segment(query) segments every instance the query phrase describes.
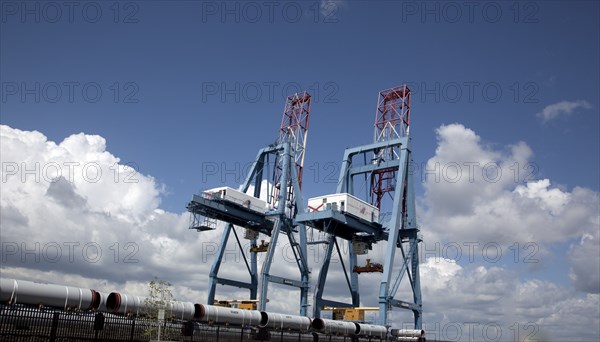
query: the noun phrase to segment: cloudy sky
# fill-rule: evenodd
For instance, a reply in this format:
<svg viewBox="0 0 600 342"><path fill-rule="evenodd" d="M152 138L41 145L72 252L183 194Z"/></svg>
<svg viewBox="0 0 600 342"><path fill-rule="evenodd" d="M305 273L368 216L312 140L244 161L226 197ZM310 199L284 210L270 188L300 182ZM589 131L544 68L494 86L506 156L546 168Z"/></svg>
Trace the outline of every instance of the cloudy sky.
<svg viewBox="0 0 600 342"><path fill-rule="evenodd" d="M147 282L155 276L172 282L177 299L206 302L208 275L220 232L197 233L188 229L189 219L185 207L192 195L216 186L238 187L258 150L276 140L285 96L305 88L313 97L303 190L303 198L334 192L344 148L372 142L377 91L405 83L413 90L411 130L419 224L425 241L421 247L424 323L430 338L466 341L511 341L515 340L592 341L600 339L599 94L599 4L591 1L518 2L312 1L236 2L191 1L71 2L2 1L0 54L1 276L145 295ZM298 313L298 298L286 288L271 285L268 310ZM362 306L376 306L379 275L360 275ZM331 299L346 300L339 262L334 260L326 293ZM241 257L232 244L222 267L223 276L243 279ZM272 274L295 276L290 252L282 242ZM309 254L313 283L324 252L321 247L311 247ZM244 298L247 292L219 286L217 298ZM374 261L383 261L383 243L367 256ZM393 313L396 325L411 321L405 313Z"/></svg>

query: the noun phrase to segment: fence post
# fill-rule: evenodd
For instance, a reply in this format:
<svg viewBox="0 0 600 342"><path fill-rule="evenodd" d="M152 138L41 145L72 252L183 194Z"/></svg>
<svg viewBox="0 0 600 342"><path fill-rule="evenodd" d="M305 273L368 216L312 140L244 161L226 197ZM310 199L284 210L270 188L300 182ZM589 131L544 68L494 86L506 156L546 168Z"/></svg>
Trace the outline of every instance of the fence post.
<svg viewBox="0 0 600 342"><path fill-rule="evenodd" d="M59 318L59 312L54 312L52 322L51 330L50 335L49 342L55 342L57 333Z"/></svg>
<svg viewBox="0 0 600 342"><path fill-rule="evenodd" d="M130 341L134 341L135 327L136 322L136 318L135 316L132 320L132 324L130 336Z"/></svg>

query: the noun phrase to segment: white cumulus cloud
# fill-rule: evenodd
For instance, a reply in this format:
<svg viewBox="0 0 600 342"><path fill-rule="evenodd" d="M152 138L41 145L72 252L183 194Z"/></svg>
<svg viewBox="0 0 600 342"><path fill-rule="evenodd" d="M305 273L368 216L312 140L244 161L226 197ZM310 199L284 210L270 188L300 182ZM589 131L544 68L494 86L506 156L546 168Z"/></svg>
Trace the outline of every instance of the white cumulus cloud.
<svg viewBox="0 0 600 342"><path fill-rule="evenodd" d="M561 116L567 116L572 114L575 110L579 108L588 109L592 108L591 104L584 100L578 100L574 101L563 101L553 104L547 106L540 112L536 114L538 118L545 122L555 119Z"/></svg>
<svg viewBox="0 0 600 342"><path fill-rule="evenodd" d="M530 337L575 341L597 340L599 336L599 203L598 193L582 187L558 188L548 179L538 179L527 172L534 151L523 141L499 148L487 143L474 131L459 124L439 126L437 150L428 161L424 195L420 201L419 219L427 250L420 258L426 328L432 337L464 341L470 340L467 331L475 325L476 340L484 340L498 328L502 335L501 340L522 340L535 329ZM144 296L147 282L157 276L174 284L177 299L206 303L208 275L219 241L221 230L199 233L189 230L187 212L175 213L159 209L163 186L151 176L132 171L107 149L104 137L82 134L71 135L59 143L48 140L42 133L0 126L1 163L0 228L2 247L2 276L87 287L106 292L117 290ZM531 242L540 248L537 259L542 259L553 245L569 240L563 254L568 266L557 271L567 275L566 285L536 278L504 264L468 259L467 252L481 255L484 245L491 242L506 253L517 242L521 247ZM272 284L268 310L298 313L298 291ZM221 277L248 281L244 263L232 237L228 245ZM345 276L336 257L330 268L325 298L346 301ZM271 274L296 278L296 265L281 235ZM377 306L380 274L359 275L363 306ZM313 290L323 256L323 245L308 248ZM219 286L217 298L246 298L249 291ZM386 249L383 242L367 255L374 262L381 262ZM410 313L395 311L391 314L396 323L411 320ZM456 245L463 248L462 260L454 260L443 253L457 255ZM406 287L400 287L401 299L411 298ZM449 332L456 327L462 328L460 339ZM441 243L433 257L428 257L434 243ZM347 250L347 244L340 241L341 250ZM366 256L360 256L358 264L364 264ZM465 241L476 247L468 251ZM259 254L259 269L265 255ZM515 338L515 328L521 329Z"/></svg>
<svg viewBox="0 0 600 342"><path fill-rule="evenodd" d="M579 244L573 244L568 259L571 265L570 278L578 289L597 294L599 273L598 240L600 202L598 193L578 186L570 190L553 187L550 179L535 179L535 174L529 175L530 166L536 166L531 160L532 150L522 141L506 148L494 148L487 144L473 131L459 124L442 125L437 131L438 143L435 155L427 161L429 173L426 177L421 222L427 248L432 249L432 242L440 242L442 246L457 244L462 247L464 254L468 250L464 243L468 242L475 246L474 253L480 255L487 253L494 257L495 249L499 248L507 261L509 255L515 256L514 246L521 248L520 263L530 255L531 267L544 262L551 248L569 241L583 241ZM492 245L494 249L482 250L486 244ZM488 171L493 170L493 174L486 174L486 164Z"/></svg>

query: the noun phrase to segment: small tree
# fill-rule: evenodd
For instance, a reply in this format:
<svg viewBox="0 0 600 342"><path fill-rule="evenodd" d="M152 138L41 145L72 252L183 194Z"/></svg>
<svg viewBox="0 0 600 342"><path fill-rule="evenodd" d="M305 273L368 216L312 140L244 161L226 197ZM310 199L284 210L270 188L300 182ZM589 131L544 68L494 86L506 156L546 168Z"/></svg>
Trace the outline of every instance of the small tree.
<svg viewBox="0 0 600 342"><path fill-rule="evenodd" d="M171 292L172 284L164 280L153 277L155 278L148 283L148 295L144 301L145 313L147 317L154 321L158 319L159 310L164 310L164 317L168 318L172 316L170 303L175 300ZM143 334L151 338L157 335L157 327L153 325L148 327ZM162 325L162 322L158 323Z"/></svg>

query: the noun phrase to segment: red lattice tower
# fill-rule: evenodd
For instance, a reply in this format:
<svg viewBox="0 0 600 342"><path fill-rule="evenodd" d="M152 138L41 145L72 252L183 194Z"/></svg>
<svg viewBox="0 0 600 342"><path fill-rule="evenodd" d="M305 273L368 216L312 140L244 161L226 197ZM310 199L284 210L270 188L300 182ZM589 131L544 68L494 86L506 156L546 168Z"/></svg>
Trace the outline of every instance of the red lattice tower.
<svg viewBox="0 0 600 342"><path fill-rule="evenodd" d="M404 137L408 137L409 133L410 113L410 99L411 93L406 84L401 86L381 91L378 98L375 122L374 126L375 130L374 143L387 141ZM396 169L384 169L372 173L371 181L372 204L381 209L381 204L384 197L388 194L393 200L393 192L395 188L396 174ZM395 159L399 159L400 154L399 148L382 148L379 152L375 154L373 162L378 163Z"/></svg>
<svg viewBox="0 0 600 342"><path fill-rule="evenodd" d="M289 142L293 153L292 167L295 167L299 186L302 187L302 177L310 113L311 96L306 92L301 92L287 97L281 125L279 131L278 144ZM271 195L271 202L277 208L281 186L280 182L282 174L283 162L279 156L275 166L273 181L273 189ZM290 174L287 186L289 206L293 208L294 200L294 193Z"/></svg>

